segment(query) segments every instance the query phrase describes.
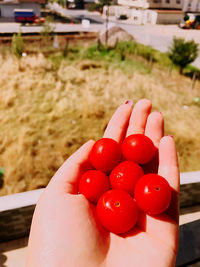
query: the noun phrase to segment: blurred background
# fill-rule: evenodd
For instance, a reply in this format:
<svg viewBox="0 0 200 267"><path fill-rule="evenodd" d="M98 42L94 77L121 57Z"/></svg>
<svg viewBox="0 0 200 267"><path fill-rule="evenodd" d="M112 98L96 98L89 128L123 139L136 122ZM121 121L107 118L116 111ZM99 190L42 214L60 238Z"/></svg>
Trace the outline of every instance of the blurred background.
<svg viewBox="0 0 200 267"><path fill-rule="evenodd" d="M26 248L32 216L38 197L56 171L68 157L90 138L97 140L101 138L109 120L118 106L128 100L132 100L134 104L141 98L147 98L152 101L153 111L161 111L165 120L165 134L174 136L178 151L181 175L181 208L180 225L183 225L179 241L181 245L176 266L199 266L200 254L198 235L200 210L200 102L200 56L199 52L200 36L200 0L50 0L0 0L0 197L0 267L25 267ZM184 230L188 238L183 236Z"/></svg>
<svg viewBox="0 0 200 267"><path fill-rule="evenodd" d="M161 111L165 119L165 134L174 135L178 150L181 172L200 170L200 126L199 122L200 114L200 65L199 52L200 30L199 21L200 1L164 1L127 0L111 1L107 0L91 1L76 0L72 1L54 1L48 2L31 0L7 1L0 1L1 18L0 29L0 119L1 124L0 139L0 196L45 187L52 176L62 163L82 144L91 138L100 139L104 130L116 107L130 98L134 103L143 97L152 100L153 110Z"/></svg>

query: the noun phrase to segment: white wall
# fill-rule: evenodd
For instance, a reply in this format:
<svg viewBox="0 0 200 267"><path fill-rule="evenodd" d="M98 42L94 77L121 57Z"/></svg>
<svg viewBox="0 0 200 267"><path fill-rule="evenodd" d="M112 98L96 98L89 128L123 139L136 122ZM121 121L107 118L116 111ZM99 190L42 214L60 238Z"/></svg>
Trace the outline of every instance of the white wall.
<svg viewBox="0 0 200 267"><path fill-rule="evenodd" d="M188 12L200 12L200 0L185 0L183 6L183 11Z"/></svg>
<svg viewBox="0 0 200 267"><path fill-rule="evenodd" d="M184 15L185 14L178 14L174 13L176 14L170 13L172 14L168 13L158 13L157 22L157 24L176 24L181 23L179 22L183 19Z"/></svg>
<svg viewBox="0 0 200 267"><path fill-rule="evenodd" d="M151 9L157 8L164 9L162 8L169 9L177 9L185 11L198 12L200 12L200 0L179 0L180 3L177 3L177 0L167 0L169 1L163 0L148 0L149 4Z"/></svg>
<svg viewBox="0 0 200 267"><path fill-rule="evenodd" d="M150 4L150 8L159 8L163 9L161 8L177 9L182 9L183 4L184 0L180 0L180 3L177 3L177 0L167 0L169 1L163 0L148 0L149 4Z"/></svg>

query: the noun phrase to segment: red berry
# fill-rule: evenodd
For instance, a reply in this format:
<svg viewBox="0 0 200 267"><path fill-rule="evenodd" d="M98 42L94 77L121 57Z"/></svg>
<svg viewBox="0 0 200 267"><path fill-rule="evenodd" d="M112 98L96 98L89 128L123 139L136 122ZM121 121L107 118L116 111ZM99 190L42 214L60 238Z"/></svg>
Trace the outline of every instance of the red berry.
<svg viewBox="0 0 200 267"><path fill-rule="evenodd" d="M89 170L82 175L79 184L79 192L85 196L88 200L94 203L97 203L98 200L103 193L109 190L109 180L107 176L102 172L97 170Z"/></svg>
<svg viewBox="0 0 200 267"><path fill-rule="evenodd" d="M144 164L148 162L152 159L154 155L156 150L153 143L150 138L142 134L133 134L124 139L123 143L122 144L122 153L125 158L125 159L136 162L136 163L140 164Z"/></svg>
<svg viewBox="0 0 200 267"><path fill-rule="evenodd" d="M140 178L136 184L134 192L135 199L137 204L139 208L145 212L150 215L155 215L159 214L163 212L169 207L171 199L171 188L169 184L166 179L161 176L154 174L147 174Z"/></svg>
<svg viewBox="0 0 200 267"><path fill-rule="evenodd" d="M119 162L121 158L121 149L119 143L118 144L115 140L108 138L103 138L95 142L95 143L91 150L89 158L91 163L93 167L99 170L107 173L108 172L114 168Z"/></svg>
<svg viewBox="0 0 200 267"><path fill-rule="evenodd" d="M113 189L106 192L102 195L97 204L97 215L100 221L105 228L110 231L117 234L124 233L128 231L133 228L133 227L136 223L138 216L138 209L134 199L126 192L122 190L117 190Z"/></svg>
<svg viewBox="0 0 200 267"><path fill-rule="evenodd" d="M114 189L119 189L127 191L129 194L133 195L134 193L135 184L140 177L144 175L143 169L136 163L129 161L124 161L117 165L112 171L109 177L111 186Z"/></svg>

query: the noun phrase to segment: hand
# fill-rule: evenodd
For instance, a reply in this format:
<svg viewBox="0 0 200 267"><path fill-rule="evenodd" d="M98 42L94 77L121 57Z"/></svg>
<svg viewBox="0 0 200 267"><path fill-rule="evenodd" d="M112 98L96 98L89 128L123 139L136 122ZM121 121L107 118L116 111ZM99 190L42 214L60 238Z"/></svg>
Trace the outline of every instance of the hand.
<svg viewBox="0 0 200 267"><path fill-rule="evenodd" d="M173 195L171 204L166 213L158 216L150 216L141 213L137 226L131 231L124 235L116 235L105 230L99 223L95 213L95 206L87 201L85 197L78 193L78 182L81 174L90 168L88 157L94 141L89 141L85 144L66 161L57 172L52 179L42 195L36 207L32 223L28 247L27 267L96 267L100 266L105 267L138 266L153 267L157 266L162 267L166 266L170 267L174 265L176 257L178 244L178 203L179 181L179 173L176 149L174 141L172 137L168 136L163 137L163 127L164 123L161 113L155 112L150 113L151 109L151 101L142 98L135 106L132 112L132 107L128 104L121 105L116 111L110 121L104 134L104 137L112 138L121 143L125 136L135 133L144 133L153 141L159 152L159 160L158 173L167 179L173 190Z"/></svg>

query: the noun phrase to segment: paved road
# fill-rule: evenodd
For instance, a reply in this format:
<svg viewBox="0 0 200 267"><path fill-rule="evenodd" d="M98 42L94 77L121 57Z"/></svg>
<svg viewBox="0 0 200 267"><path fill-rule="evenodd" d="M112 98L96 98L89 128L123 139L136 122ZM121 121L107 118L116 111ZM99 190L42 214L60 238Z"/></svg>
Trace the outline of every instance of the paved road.
<svg viewBox="0 0 200 267"><path fill-rule="evenodd" d="M53 23L51 24L53 28L55 33L64 32L69 32L86 31L97 32L103 29L104 28L103 24L90 24L90 28L82 26L82 24L77 24L57 23ZM22 26L18 23L0 23L0 34L9 33L16 33L20 31L23 33L40 33L43 29L43 27L41 26Z"/></svg>
<svg viewBox="0 0 200 267"><path fill-rule="evenodd" d="M47 4L47 8L48 8L53 11L63 15L64 16L71 18L73 18L77 19L81 21L83 19L89 19L91 23L101 24L104 23L104 19L102 17L99 12L91 12L87 10L80 10L66 9L62 7L55 2Z"/></svg>
<svg viewBox="0 0 200 267"><path fill-rule="evenodd" d="M117 25L123 28L132 35L138 42L146 45L150 45L154 48L163 52L166 52L171 44L174 36L178 37L182 37L188 40L192 39L200 45L200 31L196 30L185 30L181 29L176 25L134 25L129 23L121 22L116 21L113 17L110 20L109 26ZM76 10L68 12L69 17L72 13L74 17L88 18L92 16L92 22L88 28L83 26L82 24L62 24L60 23L54 24L55 32L74 32L85 31L98 32L105 29L105 24L101 23L102 19L97 13L92 14L85 10L80 12ZM20 28L20 25L16 23L0 23L0 33L13 32L18 32ZM21 31L25 33L31 32L35 32L39 33L43 28L40 26L22 26ZM200 69L200 55L192 64ZM98 23L92 23L97 20L99 20Z"/></svg>

